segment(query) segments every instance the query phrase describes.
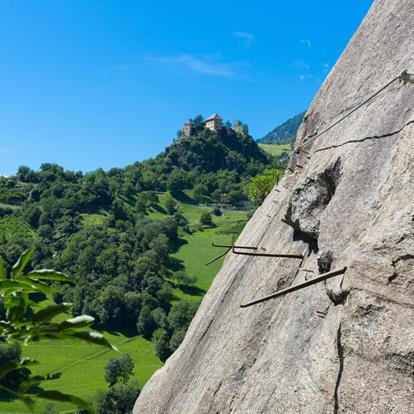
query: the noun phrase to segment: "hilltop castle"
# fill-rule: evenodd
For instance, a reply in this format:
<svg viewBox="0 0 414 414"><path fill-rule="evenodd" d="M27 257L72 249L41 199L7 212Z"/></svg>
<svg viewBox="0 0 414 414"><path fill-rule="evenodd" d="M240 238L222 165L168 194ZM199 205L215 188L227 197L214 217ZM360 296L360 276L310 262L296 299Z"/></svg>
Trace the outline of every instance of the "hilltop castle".
<svg viewBox="0 0 414 414"><path fill-rule="evenodd" d="M223 119L218 113L214 113L205 119L204 123L204 127L214 132L220 131L224 126ZM248 126L240 121L235 119L232 124L232 128L234 131L243 135L248 135ZM187 136L191 136L193 127L192 122L189 120L184 123L182 130L183 135Z"/></svg>

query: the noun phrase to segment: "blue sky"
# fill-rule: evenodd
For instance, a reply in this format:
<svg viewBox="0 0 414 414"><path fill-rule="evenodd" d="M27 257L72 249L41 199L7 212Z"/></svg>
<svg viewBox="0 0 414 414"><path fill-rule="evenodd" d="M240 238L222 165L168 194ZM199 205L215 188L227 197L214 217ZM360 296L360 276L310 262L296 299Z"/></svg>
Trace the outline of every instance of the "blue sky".
<svg viewBox="0 0 414 414"><path fill-rule="evenodd" d="M307 108L313 97L371 5L371 0L278 2L273 0L199 2L195 1L59 0L1 0L0 9L0 174L14 174L19 165L27 165L36 170L42 162L56 162L68 169L88 171L125 165L154 156L171 143L183 121L200 113L205 116L218 111L227 120L240 119L247 123L253 136L259 138L281 122Z"/></svg>

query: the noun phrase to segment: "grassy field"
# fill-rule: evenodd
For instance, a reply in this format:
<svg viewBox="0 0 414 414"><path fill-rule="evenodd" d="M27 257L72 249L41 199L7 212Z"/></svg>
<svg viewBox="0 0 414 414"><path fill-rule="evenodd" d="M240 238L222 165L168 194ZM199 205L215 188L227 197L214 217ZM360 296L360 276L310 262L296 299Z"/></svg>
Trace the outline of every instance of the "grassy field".
<svg viewBox="0 0 414 414"><path fill-rule="evenodd" d="M36 359L40 362L38 370L33 369L34 373L44 374L48 372L63 372L62 378L48 382L49 388L76 395L91 401L97 390L103 390L107 388L104 378L104 368L109 358L120 356L117 352L97 346L70 340L52 341L29 345L24 351L25 355ZM103 332L105 336L123 352L128 352L135 361L134 377L142 387L156 369L162 366L162 362L156 357L153 343L140 337L128 337L122 334L116 333ZM43 413L46 403L38 403L32 412L24 404L16 401L10 403L0 402L0 414L26 414ZM73 412L73 406L68 404L55 404L60 412Z"/></svg>
<svg viewBox="0 0 414 414"><path fill-rule="evenodd" d="M259 147L263 149L266 152L274 156L278 156L282 154L283 152L287 152L291 150L290 144L259 144Z"/></svg>
<svg viewBox="0 0 414 414"><path fill-rule="evenodd" d="M33 230L22 218L13 216L5 216L0 219L0 234L3 234L7 240L13 236L18 236L27 237L35 239L37 237L35 232Z"/></svg>
<svg viewBox="0 0 414 414"><path fill-rule="evenodd" d="M24 350L24 354L40 361L38 370L39 374L58 371L63 372L62 378L49 383L51 388L76 395L88 400L92 400L97 391L106 389L106 384L104 380L104 367L109 359L119 355L115 352L94 345L68 340L30 345ZM229 209L224 211L222 216L213 216L214 227L205 227L196 232L189 234L183 232L180 236L182 244L173 256L188 274L196 276L198 280L193 287L178 287L174 288L175 300L184 299L191 301L200 301L208 289L216 274L222 265L224 257L209 266L204 264L226 250L211 246L213 241L220 243L231 243L234 237L241 231L247 221L246 213ZM119 333L103 332L105 336L123 352L128 352L135 362L134 377L141 387L162 364L155 354L154 344L140 337L130 336ZM196 225L202 212L211 208L195 204L187 194L182 196L178 201L178 209L187 219L190 225ZM0 402L0 414L43 414L46 403L39 403L32 412L20 402L4 403ZM166 193L159 193L159 204L149 212L149 218L162 220L166 218L165 201L170 196ZM84 226L92 226L101 224L105 217L101 214L84 214L83 219ZM66 404L55 404L61 414L74 412L73 406ZM6 222L1 223L8 228L16 226L21 223L10 223Z"/></svg>
<svg viewBox="0 0 414 414"><path fill-rule="evenodd" d="M225 249L216 248L212 246L212 242L221 243L231 243L233 235L235 237L240 233L247 221L247 217L245 212L223 208L221 216L213 216L214 227L205 227L201 230L190 234L183 233L181 237L183 244L173 256L184 266L187 274L197 276L197 281L193 288L180 289L176 288L174 292L177 299L183 299L191 301L200 301L208 289L217 273L220 269L225 258L223 257L207 267L205 264L225 251ZM178 209L189 221L190 226L198 223L200 216L202 212L211 210L210 208L197 205L190 202L186 202L178 201ZM150 217L157 219L161 219L167 216L158 210L150 212ZM165 201L169 195L166 192L159 195L160 203L160 207L165 211Z"/></svg>

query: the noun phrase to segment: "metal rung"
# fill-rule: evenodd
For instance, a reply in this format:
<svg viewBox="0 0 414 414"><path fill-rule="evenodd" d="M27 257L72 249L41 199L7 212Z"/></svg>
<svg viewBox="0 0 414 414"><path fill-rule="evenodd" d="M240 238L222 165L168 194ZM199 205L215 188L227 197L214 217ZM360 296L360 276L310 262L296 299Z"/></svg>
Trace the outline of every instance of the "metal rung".
<svg viewBox="0 0 414 414"><path fill-rule="evenodd" d="M215 262L223 257L228 254L228 252L232 249L230 248L228 249L222 254L216 257L207 263L205 263L205 266L207 266Z"/></svg>
<svg viewBox="0 0 414 414"><path fill-rule="evenodd" d="M276 292L272 294L256 300L245 304L241 304L240 307L244 308L273 299L298 290L335 276L340 275L346 272L347 267L343 267L343 268L328 272L321 275L315 278L299 284L290 287Z"/></svg>
<svg viewBox="0 0 414 414"><path fill-rule="evenodd" d="M232 251L234 254L245 255L253 256L266 257L282 258L286 258L303 259L304 257L303 255L287 254L283 254L263 253L259 253L245 252L235 251L235 248L233 248Z"/></svg>
<svg viewBox="0 0 414 414"><path fill-rule="evenodd" d="M213 242L212 241L212 246L215 247L229 248L230 249L234 248L245 249L256 250L259 248L257 247L250 246L232 245L225 245L217 244Z"/></svg>

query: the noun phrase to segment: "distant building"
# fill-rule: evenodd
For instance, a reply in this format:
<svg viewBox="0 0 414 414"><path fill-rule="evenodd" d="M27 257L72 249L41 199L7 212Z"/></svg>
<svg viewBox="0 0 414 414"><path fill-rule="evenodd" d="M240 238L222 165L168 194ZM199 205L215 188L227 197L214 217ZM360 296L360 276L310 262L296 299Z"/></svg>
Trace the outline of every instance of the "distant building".
<svg viewBox="0 0 414 414"><path fill-rule="evenodd" d="M184 123L184 127L182 129L183 134L186 136L191 136L192 132L192 124L189 120Z"/></svg>
<svg viewBox="0 0 414 414"><path fill-rule="evenodd" d="M211 115L205 120L205 127L210 130L216 132L222 129L223 127L223 119L216 113L215 113Z"/></svg>
<svg viewBox="0 0 414 414"><path fill-rule="evenodd" d="M232 129L236 132L243 135L248 135L248 128L247 124L243 124L240 120L234 120L232 124Z"/></svg>

